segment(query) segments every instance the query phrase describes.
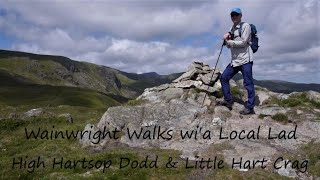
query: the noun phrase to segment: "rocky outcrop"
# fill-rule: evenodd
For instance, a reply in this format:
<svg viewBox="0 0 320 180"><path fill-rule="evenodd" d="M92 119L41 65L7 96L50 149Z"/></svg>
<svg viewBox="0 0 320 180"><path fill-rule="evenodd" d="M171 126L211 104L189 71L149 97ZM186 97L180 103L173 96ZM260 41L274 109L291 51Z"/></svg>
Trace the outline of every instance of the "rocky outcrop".
<svg viewBox="0 0 320 180"><path fill-rule="evenodd" d="M283 130L287 132L294 130L297 124L289 123L283 123L273 120L271 117L277 114L286 114L293 113L295 118L302 117L307 113L299 109L299 116L296 116L297 109L291 108L287 108L274 104L268 104L267 101L274 97L280 100L285 97L283 94L275 93L262 88L257 88L256 93L260 101L255 108L256 114L244 116L238 113L244 108L244 104L240 102L235 102L231 111L227 108L223 106L216 106L216 102L223 99L219 93L221 86L219 80L220 70L214 70L204 63L194 62L188 68L187 72L183 74L171 83L165 84L155 87L146 89L137 99L144 100L140 105L132 106L126 106L110 107L104 114L97 125L96 129L90 125L86 125L86 129L101 130L106 127L111 130L115 128L119 129L123 134L128 134L130 130L135 130L143 134L156 133L149 139L128 138L128 135L122 135L119 141L123 144L133 147L172 149L181 151L181 157L195 160L200 157L210 157L213 153L217 153L223 156L228 162L232 162L232 158L241 156L244 160L260 159L262 156L270 160L283 152L294 152L300 147L307 143L320 138L320 122L308 120L296 121L299 126L296 131L296 135L300 138L289 140L277 139L267 140L269 129L273 129L271 135L275 135ZM260 140L250 139L243 140L239 139L230 140L230 138L222 139L218 137L222 134L227 137L232 131L260 132ZM192 130L199 133L189 138L182 138L181 135L187 131L192 132ZM289 169L290 173L279 169L279 174L290 177L295 175L294 170ZM157 132L164 132L164 137L168 137L168 132L171 132L171 140L158 136ZM234 88L241 89L238 84L233 81L231 83ZM98 144L100 147L108 144L107 140ZM220 147L219 152L213 152L214 147ZM81 143L84 145L92 146L92 143ZM204 138L205 132L207 136L211 138ZM263 115L263 120L259 116Z"/></svg>

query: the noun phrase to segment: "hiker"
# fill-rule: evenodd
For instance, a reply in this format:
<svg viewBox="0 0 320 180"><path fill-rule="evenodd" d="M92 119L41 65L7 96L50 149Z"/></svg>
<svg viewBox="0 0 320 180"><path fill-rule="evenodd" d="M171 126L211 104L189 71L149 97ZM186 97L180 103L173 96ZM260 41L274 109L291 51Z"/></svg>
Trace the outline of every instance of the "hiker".
<svg viewBox="0 0 320 180"><path fill-rule="evenodd" d="M246 101L245 108L239 113L244 115L251 114L255 114L254 109L255 96L255 92L252 74L253 58L253 52L250 46L249 42L251 42L251 28L249 24L241 21L242 13L240 8L233 8L230 13L233 24L229 32L225 33L223 37L224 43L231 51L231 61L221 75L220 78L224 100L223 102L218 102L218 105L222 105L227 107L232 111L233 99L231 95L229 80L236 74L241 71L243 78L243 83L248 93L248 100Z"/></svg>

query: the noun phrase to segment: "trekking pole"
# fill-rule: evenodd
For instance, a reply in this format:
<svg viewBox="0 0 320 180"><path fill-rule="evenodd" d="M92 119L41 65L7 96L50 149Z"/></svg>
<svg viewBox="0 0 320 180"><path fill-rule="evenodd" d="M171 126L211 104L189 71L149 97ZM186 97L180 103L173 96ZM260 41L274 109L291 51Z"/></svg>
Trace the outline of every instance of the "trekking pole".
<svg viewBox="0 0 320 180"><path fill-rule="evenodd" d="M214 69L209 82L210 83L212 79L216 69L220 56L224 45L224 40L221 46L220 53L219 52L218 58L215 65ZM207 93L205 93L205 95L201 105L202 108L207 95ZM209 87L208 85L207 89L207 91Z"/></svg>

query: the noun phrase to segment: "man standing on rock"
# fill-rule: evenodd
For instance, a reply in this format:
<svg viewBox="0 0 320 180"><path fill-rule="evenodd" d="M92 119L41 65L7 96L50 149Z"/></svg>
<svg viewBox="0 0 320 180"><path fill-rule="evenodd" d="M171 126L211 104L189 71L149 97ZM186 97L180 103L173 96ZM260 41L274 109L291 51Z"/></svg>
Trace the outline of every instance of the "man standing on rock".
<svg viewBox="0 0 320 180"><path fill-rule="evenodd" d="M229 81L234 75L241 71L243 78L243 83L248 93L248 101L247 101L244 109L239 113L244 115L251 114L255 114L254 110L255 94L254 86L252 74L253 58L253 52L249 44L251 41L251 28L249 24L241 21L242 13L240 8L233 8L230 13L233 24L229 32L224 34L224 43L231 51L231 61L226 68L220 77L222 87L222 91L224 96L224 102L218 102L218 105L222 105L227 107L231 110L232 109L233 101L230 90L230 86ZM241 30L241 33L238 32Z"/></svg>

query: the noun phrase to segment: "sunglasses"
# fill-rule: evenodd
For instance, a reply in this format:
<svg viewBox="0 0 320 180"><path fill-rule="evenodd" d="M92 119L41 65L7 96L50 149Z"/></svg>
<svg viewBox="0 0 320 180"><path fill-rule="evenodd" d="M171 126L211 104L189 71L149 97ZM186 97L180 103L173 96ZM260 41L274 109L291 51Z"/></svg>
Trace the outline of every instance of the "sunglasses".
<svg viewBox="0 0 320 180"><path fill-rule="evenodd" d="M231 13L231 17L237 16L241 15L238 13Z"/></svg>

